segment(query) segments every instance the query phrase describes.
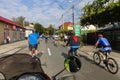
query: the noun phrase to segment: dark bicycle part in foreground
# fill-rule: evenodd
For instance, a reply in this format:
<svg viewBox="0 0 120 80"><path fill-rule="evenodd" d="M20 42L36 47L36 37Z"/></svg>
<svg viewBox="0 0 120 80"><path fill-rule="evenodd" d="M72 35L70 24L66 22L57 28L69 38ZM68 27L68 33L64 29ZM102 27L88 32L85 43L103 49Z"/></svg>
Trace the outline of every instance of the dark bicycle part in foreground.
<svg viewBox="0 0 120 80"><path fill-rule="evenodd" d="M61 76L63 77L57 78L57 76L65 70L67 70L69 72L74 72L74 73L79 71L81 68L81 62L78 58L74 56L69 56L71 57L66 58L64 62L64 69L63 69L54 76L53 75L52 79L44 72L26 72L19 75L15 75L15 76L7 80L70 80L68 79L76 80L75 76L71 74L65 75ZM2 79L6 79L5 75L3 73L2 75Z"/></svg>

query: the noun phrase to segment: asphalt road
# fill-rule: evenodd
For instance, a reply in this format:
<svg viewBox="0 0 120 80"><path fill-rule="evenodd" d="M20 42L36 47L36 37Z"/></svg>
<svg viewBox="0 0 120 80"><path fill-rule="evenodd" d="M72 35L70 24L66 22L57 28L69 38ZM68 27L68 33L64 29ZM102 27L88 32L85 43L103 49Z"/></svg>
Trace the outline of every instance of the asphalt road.
<svg viewBox="0 0 120 80"><path fill-rule="evenodd" d="M52 39L51 39L47 42L49 43L45 43L45 42L43 39L41 42L39 46L38 45L38 49L39 55L38 56L40 59L42 64L43 70L44 68L45 73L47 73L50 77L55 75L59 72L64 68L64 61L67 56L68 48L66 47L61 46L61 44L58 44L56 47L53 43ZM95 65L93 61L91 60L93 59L91 59L85 55L82 55L85 53L81 52L79 53L82 53L78 55L80 55L80 59L82 64L81 70L79 72L75 73L70 73L65 71L61 73L58 77L66 75L71 74L75 76L76 76L77 80L120 80L120 78L117 74L115 75L108 72L107 69L104 68L104 66L99 66ZM24 54L22 53L26 54L28 51L28 49L26 45L25 47L25 43L27 46L27 42L25 42L23 47L22 45L20 49L20 50L17 51L16 54L22 54L20 53Z"/></svg>

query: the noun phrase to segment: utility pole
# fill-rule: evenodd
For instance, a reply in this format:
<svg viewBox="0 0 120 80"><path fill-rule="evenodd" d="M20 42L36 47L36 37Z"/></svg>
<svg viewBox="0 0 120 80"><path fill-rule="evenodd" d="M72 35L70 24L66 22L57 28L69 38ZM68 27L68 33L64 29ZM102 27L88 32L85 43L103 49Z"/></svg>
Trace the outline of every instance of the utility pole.
<svg viewBox="0 0 120 80"><path fill-rule="evenodd" d="M64 15L62 13L62 20L63 26L62 24L62 29L64 29Z"/></svg>
<svg viewBox="0 0 120 80"><path fill-rule="evenodd" d="M73 3L72 10L72 16L73 28L73 32L74 30L74 5Z"/></svg>

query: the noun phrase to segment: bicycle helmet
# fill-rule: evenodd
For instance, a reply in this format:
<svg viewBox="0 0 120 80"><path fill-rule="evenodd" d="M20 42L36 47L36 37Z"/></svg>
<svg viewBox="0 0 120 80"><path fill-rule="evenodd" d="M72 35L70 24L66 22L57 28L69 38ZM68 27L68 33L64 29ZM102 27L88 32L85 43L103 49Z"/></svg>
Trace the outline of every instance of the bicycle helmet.
<svg viewBox="0 0 120 80"><path fill-rule="evenodd" d="M98 37L103 37L103 35L102 34L98 34Z"/></svg>

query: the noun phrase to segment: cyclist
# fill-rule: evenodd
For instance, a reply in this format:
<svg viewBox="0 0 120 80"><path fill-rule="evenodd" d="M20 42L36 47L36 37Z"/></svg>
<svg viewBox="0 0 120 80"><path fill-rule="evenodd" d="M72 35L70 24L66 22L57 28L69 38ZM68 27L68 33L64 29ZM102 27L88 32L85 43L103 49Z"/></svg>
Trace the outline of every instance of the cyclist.
<svg viewBox="0 0 120 80"><path fill-rule="evenodd" d="M70 49L68 53L75 51L78 51L76 50L80 48L80 43L77 36L73 33L75 32L71 32L70 36L66 45L67 47L69 43L70 45ZM76 52L75 55L77 56Z"/></svg>
<svg viewBox="0 0 120 80"><path fill-rule="evenodd" d="M32 54L32 50L34 47L35 51L35 55L39 54L38 53L37 48L38 48L38 44L40 40L39 38L39 34L37 33L33 30L31 34L30 33L28 37L29 49L29 55L34 56Z"/></svg>
<svg viewBox="0 0 120 80"><path fill-rule="evenodd" d="M47 43L49 37L47 33L45 36L45 42Z"/></svg>
<svg viewBox="0 0 120 80"><path fill-rule="evenodd" d="M59 41L59 36L58 35L54 35L54 39L53 37L54 41L54 43L57 43L58 39Z"/></svg>
<svg viewBox="0 0 120 80"><path fill-rule="evenodd" d="M95 48L99 45L97 44L101 44L102 48L99 49L99 53L103 58L104 59L106 58L103 56L103 52L107 51L111 51L112 49L108 40L106 39L108 38L104 38L102 34L98 34L98 39L94 47Z"/></svg>

